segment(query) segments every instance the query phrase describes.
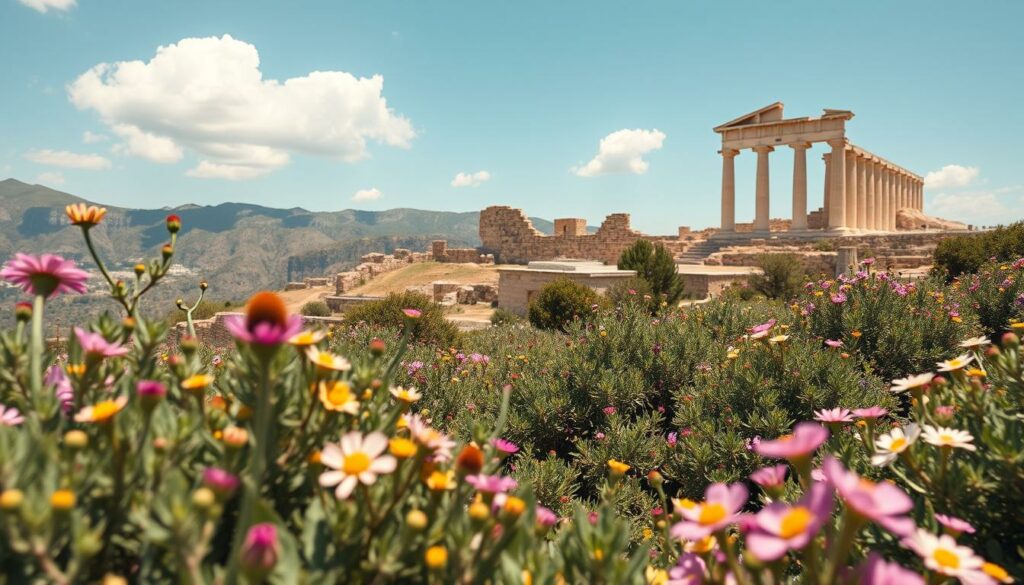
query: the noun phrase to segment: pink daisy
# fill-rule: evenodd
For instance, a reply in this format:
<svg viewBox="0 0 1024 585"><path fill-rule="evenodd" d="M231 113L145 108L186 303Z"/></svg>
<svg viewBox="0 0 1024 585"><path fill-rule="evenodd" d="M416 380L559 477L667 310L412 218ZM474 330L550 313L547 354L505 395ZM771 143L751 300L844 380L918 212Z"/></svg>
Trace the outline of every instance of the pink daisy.
<svg viewBox="0 0 1024 585"><path fill-rule="evenodd" d="M838 460L829 455L824 458L823 471L828 481L836 490L848 508L860 516L876 523L897 536L906 537L914 531L915 525L914 520L905 515L914 508L914 503L905 492L890 482L885 481L876 483L859 476L854 472L846 470Z"/></svg>
<svg viewBox="0 0 1024 585"><path fill-rule="evenodd" d="M18 409L0 404L0 425L5 426L18 426L25 420Z"/></svg>
<svg viewBox="0 0 1024 585"><path fill-rule="evenodd" d="M815 411L815 420L827 423L845 423L853 421L853 415L849 409L837 407L833 409L823 409L819 411Z"/></svg>
<svg viewBox="0 0 1024 585"><path fill-rule="evenodd" d="M975 533L976 529L968 522L959 518L943 514L935 514L935 520L954 536L964 533L971 534Z"/></svg>
<svg viewBox="0 0 1024 585"><path fill-rule="evenodd" d="M764 488L777 488L784 485L789 466L782 464L773 466L765 467L757 470L750 475L751 481Z"/></svg>
<svg viewBox="0 0 1024 585"><path fill-rule="evenodd" d="M876 405L871 407L855 409L853 410L853 414L857 417L863 419L878 419L888 414L887 409Z"/></svg>
<svg viewBox="0 0 1024 585"><path fill-rule="evenodd" d="M748 497L748 491L742 483L727 485L723 483L714 483L707 488L704 501L699 503L688 500L676 500L676 509L684 519L672 527L671 532L674 537L690 540L700 540L724 528L738 519L738 514Z"/></svg>
<svg viewBox="0 0 1024 585"><path fill-rule="evenodd" d="M774 561L782 557L790 549L799 550L805 547L818 532L825 521L829 519L833 505L832 490L826 483L815 483L797 503L791 505L780 502L773 502L761 510L756 516L755 530L746 535L746 543L749 551L760 560L766 562Z"/></svg>
<svg viewBox="0 0 1024 585"><path fill-rule="evenodd" d="M52 254L34 256L16 252L15 258L9 261L0 271L0 277L32 295L41 295L48 298L60 293L85 293L88 273L76 267L74 262Z"/></svg>
<svg viewBox="0 0 1024 585"><path fill-rule="evenodd" d="M84 353L89 357L98 359L122 356L129 353L129 349L118 344L109 342L99 333L87 331L79 327L74 327L74 332L77 340Z"/></svg>
<svg viewBox="0 0 1024 585"><path fill-rule="evenodd" d="M801 422L796 425L792 434L783 436L771 441L761 441L755 448L755 452L764 457L786 459L790 460L807 458L822 444L826 441L829 435L828 430L818 424L807 422Z"/></svg>
<svg viewBox="0 0 1024 585"><path fill-rule="evenodd" d="M515 489L518 485L515 479L503 476L479 474L480 475L470 475L466 477L466 482L475 487L478 491L493 494L504 493Z"/></svg>
<svg viewBox="0 0 1024 585"><path fill-rule="evenodd" d="M491 445L500 453L506 456L515 454L519 451L519 447L514 442L499 438L495 438L490 441Z"/></svg>
<svg viewBox="0 0 1024 585"><path fill-rule="evenodd" d="M878 553L870 552L867 559L858 571L861 579L857 582L863 585L924 585L925 581L919 574L909 570L895 563L886 562Z"/></svg>

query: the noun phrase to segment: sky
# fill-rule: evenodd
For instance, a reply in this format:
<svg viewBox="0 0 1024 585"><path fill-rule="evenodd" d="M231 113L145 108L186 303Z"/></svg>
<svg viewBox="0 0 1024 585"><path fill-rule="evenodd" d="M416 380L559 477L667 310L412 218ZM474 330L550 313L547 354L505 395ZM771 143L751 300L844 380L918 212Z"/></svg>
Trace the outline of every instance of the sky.
<svg viewBox="0 0 1024 585"><path fill-rule="evenodd" d="M147 208L232 201L315 210L414 208L471 212L496 203L523 208L531 217L583 217L596 226L608 213L630 212L634 228L653 234L674 234L678 226L717 226L720 217L721 141L711 128L776 101L784 102L786 117L817 116L826 108L852 110L846 133L852 142L926 177L925 212L987 226L1024 217L1024 105L1024 2L870 1L851 3L808 1L661 2L491 1L242 2L110 0L0 0L0 175L60 189L104 204ZM791 217L792 150L780 147L771 156L771 217ZM755 154L745 151L736 160L737 221L751 221L754 211ZM821 206L824 144L817 144L808 155L809 208Z"/></svg>

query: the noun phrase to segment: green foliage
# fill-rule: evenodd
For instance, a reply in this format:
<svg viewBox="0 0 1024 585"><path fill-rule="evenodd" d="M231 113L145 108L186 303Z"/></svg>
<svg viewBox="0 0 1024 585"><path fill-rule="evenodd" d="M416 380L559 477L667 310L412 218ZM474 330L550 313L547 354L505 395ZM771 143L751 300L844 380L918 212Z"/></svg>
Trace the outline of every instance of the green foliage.
<svg viewBox="0 0 1024 585"><path fill-rule="evenodd" d="M489 320L493 326L498 326L514 324L522 322L522 318L518 315L506 309L498 307L492 314Z"/></svg>
<svg viewBox="0 0 1024 585"><path fill-rule="evenodd" d="M330 307L324 301L311 301L304 304L300 309L300 314L304 316L327 317L332 314Z"/></svg>
<svg viewBox="0 0 1024 585"><path fill-rule="evenodd" d="M457 327L445 318L443 308L421 292L390 293L383 299L362 303L345 311L344 316L349 323L365 322L370 325L395 328L410 327L414 340L434 342L442 346L449 346L455 344L459 334ZM403 313L403 309L414 309L421 312L420 317L411 320Z"/></svg>
<svg viewBox="0 0 1024 585"><path fill-rule="evenodd" d="M1024 320L1024 258L1019 258L1013 262L987 262L975 274L965 275L955 280L952 285L953 293L950 297L970 313L976 314L982 328L988 335L995 335L1007 330L1011 323Z"/></svg>
<svg viewBox="0 0 1024 585"><path fill-rule="evenodd" d="M799 292L804 280L804 268L799 256L792 254L763 254L758 256L756 264L764 273L755 275L750 278L750 286L770 299L776 299L787 300L793 298Z"/></svg>
<svg viewBox="0 0 1024 585"><path fill-rule="evenodd" d="M679 301L683 294L682 280L677 273L677 268L674 258L662 243L652 244L649 240L641 239L622 252L618 264L619 269L636 271L638 277L647 282L651 295L670 304L674 304Z"/></svg>
<svg viewBox="0 0 1024 585"><path fill-rule="evenodd" d="M530 302L528 310L528 317L531 324L538 328L551 330L564 328L571 322L578 319L584 319L606 301L600 295L588 287L566 278L559 278L548 284L539 291Z"/></svg>
<svg viewBox="0 0 1024 585"><path fill-rule="evenodd" d="M1003 261L1011 261L1024 255L1024 222L1017 222L1007 226L1000 226L993 230L979 233L951 236L940 241L934 253L934 272L949 279L965 274L977 272L988 260Z"/></svg>

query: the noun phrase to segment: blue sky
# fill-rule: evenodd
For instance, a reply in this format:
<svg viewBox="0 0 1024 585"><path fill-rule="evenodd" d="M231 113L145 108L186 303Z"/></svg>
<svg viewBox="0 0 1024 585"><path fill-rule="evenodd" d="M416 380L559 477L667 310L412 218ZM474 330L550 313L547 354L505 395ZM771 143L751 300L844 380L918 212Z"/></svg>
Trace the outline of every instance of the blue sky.
<svg viewBox="0 0 1024 585"><path fill-rule="evenodd" d="M857 115L847 126L851 141L922 175L933 173L926 191L926 212L986 224L1024 216L1021 131L1024 126L1024 2L781 2L425 2L157 2L101 0L0 0L0 128L0 175L45 184L107 204L145 207L230 201L322 210L406 207L461 211L508 203L539 217L584 217L596 225L607 213L629 211L635 228L651 233L673 233L678 225L718 225L721 164L713 126L775 101L785 102L787 116L819 115L823 108L851 109ZM792 153L780 148L772 156L772 217L789 217ZM742 222L753 217L754 156L746 151L737 160L737 217ZM811 208L821 205L822 144L808 158ZM151 62L162 45L164 60ZM601 139L609 150L598 158Z"/></svg>

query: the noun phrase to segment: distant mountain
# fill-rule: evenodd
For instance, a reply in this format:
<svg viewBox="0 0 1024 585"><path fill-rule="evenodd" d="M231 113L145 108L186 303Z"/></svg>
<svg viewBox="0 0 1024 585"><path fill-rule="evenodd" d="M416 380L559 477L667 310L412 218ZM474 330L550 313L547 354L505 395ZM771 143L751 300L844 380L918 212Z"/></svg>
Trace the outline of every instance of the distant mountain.
<svg viewBox="0 0 1024 585"><path fill-rule="evenodd" d="M312 212L298 207L279 209L241 203L225 203L212 206L189 205L160 209L131 209L107 205L107 218L91 232L99 252L112 268L127 270L140 259L158 256L160 246L168 240L163 220L172 212L183 218L175 260L182 265L181 277L168 278L158 297L169 303L177 296L190 295L200 277L209 281L211 298L240 301L259 289L279 289L290 279L329 274L354 265L362 254L401 247L424 251L433 239L447 239L452 247L479 245L478 212L442 212L401 208L376 212L352 210L332 212ZM17 251L59 253L92 268L78 229L72 229L63 211L67 204L87 201L74 195L12 179L0 181L0 263ZM536 228L550 234L554 226L548 220L532 219Z"/></svg>

